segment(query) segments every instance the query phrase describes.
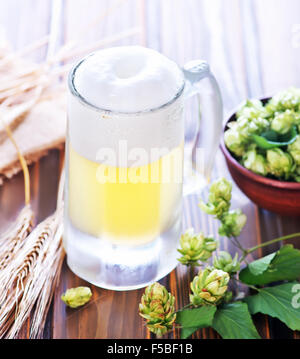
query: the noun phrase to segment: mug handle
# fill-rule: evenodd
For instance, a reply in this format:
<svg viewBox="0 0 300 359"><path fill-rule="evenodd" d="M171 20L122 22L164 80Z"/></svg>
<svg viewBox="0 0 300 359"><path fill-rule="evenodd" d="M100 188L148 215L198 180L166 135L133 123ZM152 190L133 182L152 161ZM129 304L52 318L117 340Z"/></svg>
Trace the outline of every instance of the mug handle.
<svg viewBox="0 0 300 359"><path fill-rule="evenodd" d="M222 98L219 86L206 61L198 60L194 60L186 64L183 68L183 72L186 80L185 97L186 99L198 94L199 112L199 123L198 128L193 145L188 155L189 158L185 158L185 174L183 190L183 195L188 195L204 188L209 183L214 162L219 143L222 130L223 116L223 107ZM203 146L203 141L206 146Z"/></svg>

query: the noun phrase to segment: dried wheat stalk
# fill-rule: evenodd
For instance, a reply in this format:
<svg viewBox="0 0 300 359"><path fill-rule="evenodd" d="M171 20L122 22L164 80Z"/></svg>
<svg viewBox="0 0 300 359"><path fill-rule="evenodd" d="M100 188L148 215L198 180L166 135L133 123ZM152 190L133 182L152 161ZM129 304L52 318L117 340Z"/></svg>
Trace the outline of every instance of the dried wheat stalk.
<svg viewBox="0 0 300 359"><path fill-rule="evenodd" d="M63 173L60 182L56 212L38 225L18 247L18 249L6 264L5 270L0 272L0 285L2 289L0 296L0 338L4 338L11 339L16 337L29 315L33 310L33 317L30 335L31 338L38 338L42 335L47 313L49 308L60 276L62 264L64 259L64 251L62 241L63 223L62 225L63 211L63 201L64 171Z"/></svg>
<svg viewBox="0 0 300 359"><path fill-rule="evenodd" d="M63 196L64 178L64 170L61 177L58 196L56 213L41 223L31 232L33 214L30 205L30 181L28 168L8 125L3 121L7 134L17 150L24 174L25 192L25 199L26 205L20 214L17 220L0 239L0 285L1 289L0 296L0 338L15 338L35 306L31 337L39 337L42 333L47 313L59 278L64 255L62 239Z"/></svg>
<svg viewBox="0 0 300 359"><path fill-rule="evenodd" d="M25 206L18 217L15 223L13 223L5 234L0 239L0 261L1 265L0 278L0 285L2 289L0 296L0 338L2 338L5 332L9 327L9 323L12 319L12 312L13 306L9 303L5 308L3 302L12 300L16 304L16 298L13 293L8 289L11 278L11 272L18 268L14 266L19 254L21 250L27 243L27 239L32 227L33 213L30 204L30 180L28 168L26 162L19 149L19 148L14 139L10 128L2 118L2 122L7 134L17 151L24 175L25 199Z"/></svg>
<svg viewBox="0 0 300 359"><path fill-rule="evenodd" d="M12 338L16 336L33 308L43 287L47 276L52 274L53 262L57 251L62 254L61 233L56 231L61 225L62 217L61 213L56 213L48 218L35 228L27 238L24 244L20 249L12 261L7 265L6 270L0 274L0 284L2 287L2 292L0 298L0 337Z"/></svg>
<svg viewBox="0 0 300 359"><path fill-rule="evenodd" d="M62 242L61 240L56 248L52 257L52 262L49 267L52 265L53 270L44 274L46 274L46 280L43 284L43 287L40 292L38 296L35 308L33 314L30 333L30 338L40 338L42 337L47 315L51 302L53 298L55 289L58 285L63 262L65 255ZM57 202L57 215L62 217L63 203L64 190L65 176L65 172L63 168L61 176L58 193ZM54 238L54 243L56 243L58 239L62 237L63 231L63 225L61 221ZM55 248L54 244L52 248Z"/></svg>
<svg viewBox="0 0 300 359"><path fill-rule="evenodd" d="M30 203L30 180L28 168L26 162L19 149L19 148L14 139L11 131L9 127L4 120L2 123L6 131L8 136L12 142L18 154L19 160L23 169L24 177L25 205L21 212L16 220L3 235L0 236L0 266L1 274L5 273L5 269L11 262L18 251L24 243L26 238L31 231L32 227L33 219L33 212Z"/></svg>
<svg viewBox="0 0 300 359"><path fill-rule="evenodd" d="M21 211L18 217L14 223L9 226L8 230L4 234L0 236L0 272L4 270L11 261L14 256L23 245L26 238L31 231L32 227L33 212L30 205L26 205Z"/></svg>
<svg viewBox="0 0 300 359"><path fill-rule="evenodd" d="M43 283L43 287L39 294L35 307L32 318L30 334L30 338L35 338L39 339L42 338L43 333L48 312L56 289L59 283L60 276L63 262L65 255L64 251L63 251L60 246L60 250L57 250L55 255L53 258L52 267L53 269L48 275L45 282Z"/></svg>
<svg viewBox="0 0 300 359"><path fill-rule="evenodd" d="M7 320L12 324L7 333L0 332L0 337L10 338L15 338L36 304L47 307L52 299L52 294L51 289L54 283L49 279L55 277L60 273L59 269L63 258L62 235L62 212L61 207L56 213L48 218L36 227L27 238L25 243L14 259L6 268L5 274L0 276L0 283L3 287L3 293L9 293L9 296L1 295L0 300L1 311L0 312L0 327L8 328ZM48 295L42 303L40 297L41 293ZM16 314L12 323L12 313ZM40 321L36 314L35 321ZM40 325L39 330L43 330ZM35 334L35 328L32 334Z"/></svg>

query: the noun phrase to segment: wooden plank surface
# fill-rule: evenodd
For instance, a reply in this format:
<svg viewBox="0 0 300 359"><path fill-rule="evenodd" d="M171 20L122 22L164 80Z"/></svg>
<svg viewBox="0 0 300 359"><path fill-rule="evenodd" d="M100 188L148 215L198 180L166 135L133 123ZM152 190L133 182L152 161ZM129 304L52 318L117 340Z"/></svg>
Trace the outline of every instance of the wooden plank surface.
<svg viewBox="0 0 300 359"><path fill-rule="evenodd" d="M292 85L300 86L300 40L298 45L297 30L300 26L300 3L296 0L124 0L61 0L60 15L53 11L54 0L11 0L0 0L0 21L14 47L20 48L48 33L54 15L61 19L58 44L80 39L84 44L121 33L130 28L140 28L139 34L114 43L114 45L139 44L156 49L182 65L189 60L202 57L208 61L219 82L223 95L226 115L247 97L271 94L282 88ZM62 277L47 322L45 337L60 338L141 338L150 337L137 313L138 304L143 290L120 293L92 287L94 295L92 301L86 306L78 310L67 309L60 300L61 293L67 288L88 284L75 276L64 264ZM235 186L233 194L234 206L241 207L248 217L248 222L241 239L245 246L252 246L263 241L300 230L299 218L284 218L257 208ZM61 153L54 151L31 168L33 204L39 222L54 210ZM22 176L18 175L0 188L0 227L2 231L15 216L23 203ZM184 200L184 226L218 236L216 222L200 212L197 205L200 196L193 195ZM187 304L191 274L181 265L161 282L176 295L178 308ZM265 338L284 338L297 337L298 333L293 333L278 321L262 316L255 316L255 322L260 333ZM222 155L218 153L213 177L224 176L229 177ZM193 338L218 338L217 333L205 329L195 334ZM220 238L220 248L234 252L232 245L225 238ZM187 121L192 121L197 116L192 103L187 112ZM42 49L34 55L38 60L46 55L46 49ZM19 337L28 337L29 321ZM268 253L269 248L254 254L254 258ZM175 330L168 337L178 337L179 331Z"/></svg>

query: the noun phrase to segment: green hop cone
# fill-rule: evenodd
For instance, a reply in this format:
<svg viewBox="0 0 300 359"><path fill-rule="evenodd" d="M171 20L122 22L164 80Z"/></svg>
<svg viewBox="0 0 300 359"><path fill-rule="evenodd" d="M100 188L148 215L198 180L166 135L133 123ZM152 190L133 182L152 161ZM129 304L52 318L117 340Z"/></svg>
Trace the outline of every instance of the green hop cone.
<svg viewBox="0 0 300 359"><path fill-rule="evenodd" d="M286 110L285 112L276 114L274 118L271 123L271 129L280 134L287 134L291 129L295 122L294 112L290 110Z"/></svg>
<svg viewBox="0 0 300 359"><path fill-rule="evenodd" d="M72 308L76 308L85 305L91 299L92 295L91 289L87 287L78 287L76 288L72 288L67 290L61 297L62 301L68 306Z"/></svg>
<svg viewBox="0 0 300 359"><path fill-rule="evenodd" d="M293 174L293 178L295 181L300 183L300 166L296 167L296 168Z"/></svg>
<svg viewBox="0 0 300 359"><path fill-rule="evenodd" d="M213 264L214 268L221 270L230 274L232 274L237 273L240 269L240 263L238 260L238 252L233 259L231 256L228 252L223 251L219 252L218 257L214 256Z"/></svg>
<svg viewBox="0 0 300 359"><path fill-rule="evenodd" d="M240 109L237 113L237 117L243 117L249 119L251 119L264 118L268 116L268 113L265 108L263 104L260 100L254 99L250 100L247 100L245 104Z"/></svg>
<svg viewBox="0 0 300 359"><path fill-rule="evenodd" d="M224 178L220 178L220 179L216 181L211 185L210 189L209 200L212 202L219 201L217 200L223 199L228 202L232 199L231 198L232 186L230 182Z"/></svg>
<svg viewBox="0 0 300 359"><path fill-rule="evenodd" d="M288 146L288 151L292 157L297 166L300 166L300 135L298 135L296 139L293 143Z"/></svg>
<svg viewBox="0 0 300 359"><path fill-rule="evenodd" d="M199 265L199 261L205 262L211 257L213 252L218 248L218 242L212 237L204 237L203 233L195 234L194 229L190 228L181 236L180 243L180 249L177 250L183 256L178 259L182 264L189 266L195 266Z"/></svg>
<svg viewBox="0 0 300 359"><path fill-rule="evenodd" d="M293 160L290 154L287 153L278 148L274 148L267 151L267 157L269 172L275 176L281 178L287 179L290 177L293 167Z"/></svg>
<svg viewBox="0 0 300 359"><path fill-rule="evenodd" d="M269 128L269 120L263 117L263 113L260 117L247 117L243 116L238 118L237 121L233 121L228 123L228 128L224 135L224 140L227 148L238 157L242 157L245 152L247 147L252 141L252 134L260 134L264 131Z"/></svg>
<svg viewBox="0 0 300 359"><path fill-rule="evenodd" d="M147 323L147 328L156 335L161 336L165 334L170 330L171 330L176 319L175 306L174 308L175 298L172 294L167 291L165 287L156 282L146 288L145 292L141 299L141 302L139 306L139 313L142 317L146 319Z"/></svg>
<svg viewBox="0 0 300 359"><path fill-rule="evenodd" d="M264 131L269 127L269 120L266 119L261 117L257 117L259 118L248 119L248 121L245 130L246 128L248 138L249 138L254 134L259 134Z"/></svg>
<svg viewBox="0 0 300 359"><path fill-rule="evenodd" d="M224 178L221 178L213 183L210 188L208 202L206 205L202 200L199 204L199 206L202 210L208 214L213 215L220 219L224 213L228 212L231 204L230 202L231 200L232 186L230 182Z"/></svg>
<svg viewBox="0 0 300 359"><path fill-rule="evenodd" d="M240 234L246 223L247 219L246 215L242 213L243 212L239 209L235 210L230 211L224 215L221 221L221 225L219 229L219 233L221 236L232 237L238 237Z"/></svg>
<svg viewBox="0 0 300 359"><path fill-rule="evenodd" d="M196 307L204 305L216 305L220 303L224 297L228 288L228 283L230 278L228 273L217 269L208 268L199 271L198 276L195 277L191 285L192 294L190 294L190 300L192 304Z"/></svg>
<svg viewBox="0 0 300 359"><path fill-rule="evenodd" d="M245 139L239 131L233 127L227 130L224 135L224 140L227 148L234 154L239 157L241 157L245 151L246 147L246 143Z"/></svg>
<svg viewBox="0 0 300 359"><path fill-rule="evenodd" d="M266 107L266 109L270 115L274 115L277 112L283 112L289 109L290 110L300 111L300 89L294 88L290 88L290 89L282 91L275 95L268 103Z"/></svg>
<svg viewBox="0 0 300 359"><path fill-rule="evenodd" d="M258 154L256 150L257 149L252 149L248 151L247 151L243 157L243 161L242 162L245 168L246 168L255 173L265 176L268 174L268 167L267 162L263 155Z"/></svg>

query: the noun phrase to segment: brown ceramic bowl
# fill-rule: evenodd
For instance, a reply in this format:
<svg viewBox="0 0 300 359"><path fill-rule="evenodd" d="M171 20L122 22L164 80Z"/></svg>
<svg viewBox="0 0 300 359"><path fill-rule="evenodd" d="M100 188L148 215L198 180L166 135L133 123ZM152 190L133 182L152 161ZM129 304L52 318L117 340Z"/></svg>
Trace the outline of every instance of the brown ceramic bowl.
<svg viewBox="0 0 300 359"><path fill-rule="evenodd" d="M248 170L239 163L226 147L224 141L224 134L221 141L221 149L225 157L229 171L236 184L245 194L249 198L260 207L279 214L289 216L300 216L300 183L292 182L286 182L268 178L258 175ZM223 133L228 129L227 125L230 121L234 121L236 119L235 112L226 123ZM265 103L270 98L266 98L261 100Z"/></svg>

